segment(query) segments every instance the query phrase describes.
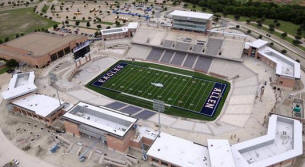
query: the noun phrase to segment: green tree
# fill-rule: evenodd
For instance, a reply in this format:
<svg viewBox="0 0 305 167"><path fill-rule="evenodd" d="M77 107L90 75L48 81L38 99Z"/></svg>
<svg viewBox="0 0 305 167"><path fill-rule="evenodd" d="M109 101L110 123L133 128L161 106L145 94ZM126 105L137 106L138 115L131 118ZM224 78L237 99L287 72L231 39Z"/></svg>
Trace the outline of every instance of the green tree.
<svg viewBox="0 0 305 167"><path fill-rule="evenodd" d="M54 30L58 28L58 25L56 24L54 24L53 27Z"/></svg>
<svg viewBox="0 0 305 167"><path fill-rule="evenodd" d="M239 20L240 19L240 15L236 15L234 16L235 20Z"/></svg>
<svg viewBox="0 0 305 167"><path fill-rule="evenodd" d="M301 38L301 36L300 35L296 35L295 38L295 39L300 40Z"/></svg>
<svg viewBox="0 0 305 167"><path fill-rule="evenodd" d="M282 39L283 38L287 37L287 32L283 32L281 35Z"/></svg>
<svg viewBox="0 0 305 167"><path fill-rule="evenodd" d="M301 44L301 41L297 40L296 38L294 41L293 39L293 44L297 46L297 45Z"/></svg>
<svg viewBox="0 0 305 167"><path fill-rule="evenodd" d="M274 24L270 24L269 27L269 31L273 32L274 30L274 26L275 28Z"/></svg>
<svg viewBox="0 0 305 167"><path fill-rule="evenodd" d="M88 27L90 27L90 22L88 21L86 25Z"/></svg>
<svg viewBox="0 0 305 167"><path fill-rule="evenodd" d="M119 27L121 23L119 21L115 21L116 27Z"/></svg>
<svg viewBox="0 0 305 167"><path fill-rule="evenodd" d="M18 67L19 63L14 59L11 59L6 62L6 66L9 68L13 68Z"/></svg>

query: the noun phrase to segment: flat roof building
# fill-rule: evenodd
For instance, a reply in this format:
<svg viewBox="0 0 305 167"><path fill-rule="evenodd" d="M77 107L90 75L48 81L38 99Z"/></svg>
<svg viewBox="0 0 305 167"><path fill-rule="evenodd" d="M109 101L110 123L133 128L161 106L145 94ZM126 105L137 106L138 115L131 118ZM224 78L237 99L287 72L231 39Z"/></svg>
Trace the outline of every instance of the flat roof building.
<svg viewBox="0 0 305 167"><path fill-rule="evenodd" d="M129 141L133 138L135 134L135 130L134 125L136 123L137 119L130 117L112 109L104 107L100 107L94 106L90 104L79 102L69 111L63 116L66 131L76 136L80 136L82 134L89 136L95 137L101 140L111 148L118 151L123 152L127 151L129 145Z"/></svg>
<svg viewBox="0 0 305 167"><path fill-rule="evenodd" d="M299 80L301 76L301 72L300 63L290 58L275 50L268 46L267 47L268 42L260 39L252 42L247 42L245 45L245 51L248 56L251 56L261 60L262 61L271 67L275 69L275 83L280 86L291 88L294 88L296 85L296 80Z"/></svg>
<svg viewBox="0 0 305 167"><path fill-rule="evenodd" d="M211 167L225 167L223 166L230 167L236 167L232 153L231 146L228 141L229 140L213 139L208 139L208 146L209 156Z"/></svg>
<svg viewBox="0 0 305 167"><path fill-rule="evenodd" d="M128 38L133 36L133 35L136 31L138 27L138 22L131 22L127 25L129 26L124 27L114 28L101 30L102 39L106 40L113 39L117 39L124 38L128 37Z"/></svg>
<svg viewBox="0 0 305 167"><path fill-rule="evenodd" d="M38 94L28 94L30 95L21 96L14 100L10 102L11 106L11 110L14 112L18 112L35 119L39 120L48 125L50 125L58 118L63 115L65 111L63 110L64 104L63 106L63 102L59 102L59 100L55 98L44 95Z"/></svg>
<svg viewBox="0 0 305 167"><path fill-rule="evenodd" d="M188 11L174 10L173 12L169 13L169 16L172 20L172 27L176 29L188 30L193 31L201 32L205 32L211 27L211 23L213 14L197 12Z"/></svg>
<svg viewBox="0 0 305 167"><path fill-rule="evenodd" d="M246 141L232 145L232 150L235 161L236 167L252 167L275 166L279 167L284 166L294 166L295 158L303 154L302 128L300 121L289 118L276 115L271 115L269 119L268 130L266 135L259 137Z"/></svg>
<svg viewBox="0 0 305 167"><path fill-rule="evenodd" d="M67 54L80 43L81 43L87 40L87 37L72 35L66 35L64 36L41 32L34 32L0 45L0 58L7 59L5 60L14 59L19 62L27 64L31 66L38 67L42 67L47 65L51 62Z"/></svg>
<svg viewBox="0 0 305 167"><path fill-rule="evenodd" d="M152 165L159 166L183 167L210 167L208 151L207 147L197 144L191 141L180 138L166 133L161 132L159 137L156 138L156 139L150 148L147 153L149 160Z"/></svg>
<svg viewBox="0 0 305 167"><path fill-rule="evenodd" d="M208 139L208 146L203 146L187 140L168 134L161 132L160 136L156 138L152 145L148 150L147 155L151 164L155 166L188 167L224 167L222 166L231 167L272 167L270 166L282 167L293 166L297 157L303 154L302 127L301 121L277 115L271 115L269 119L268 130L266 135L232 145L229 144L228 140L212 139Z"/></svg>
<svg viewBox="0 0 305 167"><path fill-rule="evenodd" d="M35 91L37 88L34 82L35 80L35 76L34 72L26 72L24 73L20 73L14 74L10 81L8 86L8 90L2 92L2 97L6 100L10 100L18 97Z"/></svg>

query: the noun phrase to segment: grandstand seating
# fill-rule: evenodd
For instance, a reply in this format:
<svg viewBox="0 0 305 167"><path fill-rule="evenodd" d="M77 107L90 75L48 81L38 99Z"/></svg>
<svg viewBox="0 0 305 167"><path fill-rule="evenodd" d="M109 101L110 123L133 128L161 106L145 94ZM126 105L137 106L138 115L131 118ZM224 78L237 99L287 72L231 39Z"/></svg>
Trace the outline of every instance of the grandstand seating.
<svg viewBox="0 0 305 167"><path fill-rule="evenodd" d="M204 46L205 45L194 45L193 44L192 49L193 52L202 53Z"/></svg>
<svg viewBox="0 0 305 167"><path fill-rule="evenodd" d="M177 51L165 49L156 48L152 48L152 50L151 51L146 59L150 61L158 61L162 63L185 67L194 69L200 71L208 72L209 69L212 61L212 58L210 58L194 54L186 53L182 51Z"/></svg>
<svg viewBox="0 0 305 167"><path fill-rule="evenodd" d="M200 56L197 61L194 68L196 69L194 70L205 71L203 72L208 72L209 69L212 61L212 59L210 58Z"/></svg>
<svg viewBox="0 0 305 167"><path fill-rule="evenodd" d="M163 42L163 46L168 48L172 48L174 43L174 41L168 40L164 40Z"/></svg>
<svg viewBox="0 0 305 167"><path fill-rule="evenodd" d="M174 51L170 50L165 50L165 52L163 56L160 61L160 62L165 63L169 63L172 58L174 54Z"/></svg>
<svg viewBox="0 0 305 167"><path fill-rule="evenodd" d="M191 44L182 42L176 42L175 47L175 49L185 51L189 51L189 50L191 46Z"/></svg>
<svg viewBox="0 0 305 167"><path fill-rule="evenodd" d="M188 55L183 65L183 66L188 68L192 68L198 56L192 54L188 54Z"/></svg>
<svg viewBox="0 0 305 167"><path fill-rule="evenodd" d="M179 52L177 51L171 62L171 64L172 64L180 66L185 58L186 54L182 52Z"/></svg>
<svg viewBox="0 0 305 167"><path fill-rule="evenodd" d="M153 48L149 54L147 58L147 60L158 61L160 58L164 50L162 49L157 48Z"/></svg>
<svg viewBox="0 0 305 167"><path fill-rule="evenodd" d="M222 46L223 42L223 40L222 39L210 38L209 39L207 45L207 49L206 54L209 55L213 56L217 56Z"/></svg>

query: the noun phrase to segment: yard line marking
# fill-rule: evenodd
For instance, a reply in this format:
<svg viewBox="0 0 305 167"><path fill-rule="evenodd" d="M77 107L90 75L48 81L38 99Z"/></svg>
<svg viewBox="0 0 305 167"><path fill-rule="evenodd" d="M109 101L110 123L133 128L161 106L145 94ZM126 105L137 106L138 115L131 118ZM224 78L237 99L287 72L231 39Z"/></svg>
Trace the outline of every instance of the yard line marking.
<svg viewBox="0 0 305 167"><path fill-rule="evenodd" d="M205 96L206 89L207 91L210 86L207 86L207 87L204 91L203 96L204 97L200 96L199 95L200 99L205 97ZM197 103L196 107L196 109L198 105ZM212 88L209 90L212 91ZM209 85L211 83L207 84ZM213 86L212 84L211 86ZM208 96L208 95L207 94L207 96ZM207 98L205 98L205 99L206 99Z"/></svg>
<svg viewBox="0 0 305 167"><path fill-rule="evenodd" d="M193 89L191 93L194 91L195 91L195 95L191 96L193 95L191 94L189 95L186 101L186 104L188 104L192 102L193 102L193 98L190 97L196 97L194 96L198 94L198 92L202 92L200 91L202 87L201 81L200 83L199 81L200 88L199 86L199 90ZM199 98L198 100L200 101ZM191 100L190 102L188 101Z"/></svg>
<svg viewBox="0 0 305 167"><path fill-rule="evenodd" d="M181 93L185 91L184 90L188 85L189 81L191 81L191 78L187 83L187 85L186 83L182 90L178 93L178 97L177 95L174 101L174 103L175 105ZM178 105L177 104L177 106L178 106Z"/></svg>

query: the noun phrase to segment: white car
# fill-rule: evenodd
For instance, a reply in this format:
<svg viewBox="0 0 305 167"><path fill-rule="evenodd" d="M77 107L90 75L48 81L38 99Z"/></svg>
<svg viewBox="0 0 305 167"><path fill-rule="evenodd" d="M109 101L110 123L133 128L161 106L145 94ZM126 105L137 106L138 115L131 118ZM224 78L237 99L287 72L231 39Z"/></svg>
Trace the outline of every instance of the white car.
<svg viewBox="0 0 305 167"><path fill-rule="evenodd" d="M21 163L17 160L15 159L14 158L12 162L16 165L19 165Z"/></svg>

